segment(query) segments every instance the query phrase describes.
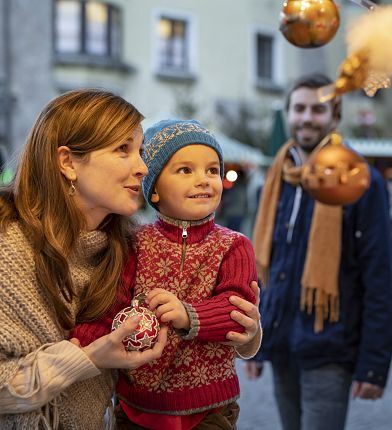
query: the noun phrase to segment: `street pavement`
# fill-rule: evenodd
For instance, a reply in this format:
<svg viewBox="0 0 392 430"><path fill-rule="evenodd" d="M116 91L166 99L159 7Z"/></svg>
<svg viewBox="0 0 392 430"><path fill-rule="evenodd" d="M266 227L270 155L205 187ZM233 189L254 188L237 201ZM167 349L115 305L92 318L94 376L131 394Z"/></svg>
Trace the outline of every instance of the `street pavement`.
<svg viewBox="0 0 392 430"><path fill-rule="evenodd" d="M241 410L238 425L238 430L281 430L277 410L273 395L272 378L270 367L268 363L266 363L262 377L255 381L249 381L245 376L242 367L243 361L237 359L237 369L240 381L241 391L241 395L239 402ZM390 376L383 398L376 401L354 399L350 401L349 412L346 426L346 430L392 430L392 377Z"/></svg>

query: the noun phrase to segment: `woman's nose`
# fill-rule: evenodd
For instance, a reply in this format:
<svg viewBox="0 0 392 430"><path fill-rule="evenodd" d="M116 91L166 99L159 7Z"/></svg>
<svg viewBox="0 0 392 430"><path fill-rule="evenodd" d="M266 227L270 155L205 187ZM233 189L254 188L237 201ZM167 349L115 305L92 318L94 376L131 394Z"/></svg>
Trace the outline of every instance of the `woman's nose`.
<svg viewBox="0 0 392 430"><path fill-rule="evenodd" d="M146 165L141 157L139 157L139 158L136 165L134 167L134 171L135 176L139 177L143 177L147 175L148 171L148 169Z"/></svg>

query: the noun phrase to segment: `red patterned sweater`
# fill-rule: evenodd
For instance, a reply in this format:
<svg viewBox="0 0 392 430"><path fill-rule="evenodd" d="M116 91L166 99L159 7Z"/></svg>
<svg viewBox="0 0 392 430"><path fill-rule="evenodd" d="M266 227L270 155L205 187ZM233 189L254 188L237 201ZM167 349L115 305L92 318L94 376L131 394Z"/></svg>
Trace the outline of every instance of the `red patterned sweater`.
<svg viewBox="0 0 392 430"><path fill-rule="evenodd" d="M186 307L191 319L191 327L189 332L181 334L170 329L167 344L160 359L133 371L120 373L117 389L118 397L131 406L148 412L177 415L188 415L222 406L236 400L239 395L239 385L234 363L236 353L234 348L217 342L225 342L227 331L243 332L244 328L230 318L230 311L239 310L228 301L229 296L238 295L254 303L255 297L249 285L252 280L257 280L255 260L251 242L243 235L215 224L212 216L204 221L187 222L160 218L156 223L140 227L136 244L137 266L135 283L135 254L131 252L124 273L126 291L121 293L115 306L106 316L95 322L78 325L71 335L78 338L84 346L110 331L112 319L119 310L130 305L131 295L148 291L156 287L164 288L176 294Z"/></svg>
<svg viewBox="0 0 392 430"><path fill-rule="evenodd" d="M234 363L236 354L234 348L220 343L225 341L227 332L231 330L242 332L244 328L230 318L230 311L237 309L228 301L229 295L237 295L255 303L255 297L249 286L250 282L257 279L255 260L251 243L244 235L216 225L211 216L208 220L192 222L178 221L160 218L155 224L143 226L138 234L137 243L138 262L136 275L135 294L158 287L171 291L185 304L191 319L190 332L180 337L174 330L169 330L168 343L160 359L133 371L121 374L117 388L118 397L132 406L145 411L177 415L188 415L230 403L239 397L239 385Z"/></svg>

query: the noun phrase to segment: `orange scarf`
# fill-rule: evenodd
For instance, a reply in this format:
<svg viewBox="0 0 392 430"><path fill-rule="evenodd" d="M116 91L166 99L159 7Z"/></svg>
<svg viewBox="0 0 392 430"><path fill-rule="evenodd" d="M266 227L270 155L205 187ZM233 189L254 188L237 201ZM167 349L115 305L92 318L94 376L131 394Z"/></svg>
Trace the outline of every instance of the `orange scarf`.
<svg viewBox="0 0 392 430"><path fill-rule="evenodd" d="M301 280L301 301L300 306L302 311L306 309L309 314L315 312L314 332L318 333L323 330L324 320L328 318L331 323L339 320L339 305L338 278L341 250L342 218L343 211L341 206L332 206L323 204L316 201L313 212L310 231L308 240L306 258ZM267 286L273 235L277 207L279 199L282 181L288 182L296 187L300 184L302 167L295 167L292 160L288 156L288 150L296 144L291 140L281 148L268 172L264 186L255 224L253 241L259 275L265 287Z"/></svg>

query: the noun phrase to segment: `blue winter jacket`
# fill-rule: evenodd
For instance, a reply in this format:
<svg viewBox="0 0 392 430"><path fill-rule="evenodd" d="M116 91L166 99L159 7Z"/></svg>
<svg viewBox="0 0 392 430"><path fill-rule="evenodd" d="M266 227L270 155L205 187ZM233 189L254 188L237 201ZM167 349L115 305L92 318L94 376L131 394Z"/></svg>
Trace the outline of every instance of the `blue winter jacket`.
<svg viewBox="0 0 392 430"><path fill-rule="evenodd" d="M322 333L314 333L314 316L300 310L300 282L305 259L314 201L302 188L283 183L277 211L273 241L268 285L262 289L260 309L264 333L262 346L254 360L261 361L283 362L290 357L296 360L301 368L310 369L333 363L343 364L354 373L354 379L385 386L392 353L392 256L391 233L386 186L384 180L376 170L371 167L371 186L357 202L344 208L341 260L339 279L340 313L339 322L333 323L325 322Z"/></svg>

